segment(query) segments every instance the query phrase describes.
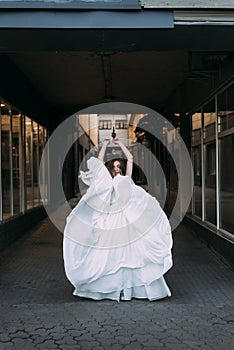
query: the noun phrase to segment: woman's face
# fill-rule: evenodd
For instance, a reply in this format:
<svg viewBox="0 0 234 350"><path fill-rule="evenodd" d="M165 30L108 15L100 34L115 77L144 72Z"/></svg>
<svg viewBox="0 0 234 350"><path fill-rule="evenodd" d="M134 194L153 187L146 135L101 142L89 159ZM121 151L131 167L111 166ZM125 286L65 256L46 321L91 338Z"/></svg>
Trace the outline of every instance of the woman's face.
<svg viewBox="0 0 234 350"><path fill-rule="evenodd" d="M121 165L119 161L115 161L113 164L113 175L116 176L117 174L121 174Z"/></svg>

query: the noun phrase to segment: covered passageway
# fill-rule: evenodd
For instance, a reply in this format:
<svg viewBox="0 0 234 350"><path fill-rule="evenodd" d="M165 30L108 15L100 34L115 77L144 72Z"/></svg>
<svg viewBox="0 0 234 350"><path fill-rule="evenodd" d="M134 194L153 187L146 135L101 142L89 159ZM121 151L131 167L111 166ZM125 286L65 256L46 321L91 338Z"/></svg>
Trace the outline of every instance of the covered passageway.
<svg viewBox="0 0 234 350"><path fill-rule="evenodd" d="M234 335L233 325L234 295L233 265L234 261L234 67L234 3L227 0L0 0L0 216L0 236L1 314L0 349L98 349L147 349L183 349L232 350ZM85 161L92 155L96 156L105 138L109 138L114 130L133 155L133 181L158 199L173 224L173 267L164 275L173 295L150 302L146 299L118 302L106 299L96 301L72 295L74 288L65 275L62 233L67 215L80 199L87 188L77 177L79 170L85 170ZM106 155L110 157L123 156L119 148L113 143L107 147Z"/></svg>

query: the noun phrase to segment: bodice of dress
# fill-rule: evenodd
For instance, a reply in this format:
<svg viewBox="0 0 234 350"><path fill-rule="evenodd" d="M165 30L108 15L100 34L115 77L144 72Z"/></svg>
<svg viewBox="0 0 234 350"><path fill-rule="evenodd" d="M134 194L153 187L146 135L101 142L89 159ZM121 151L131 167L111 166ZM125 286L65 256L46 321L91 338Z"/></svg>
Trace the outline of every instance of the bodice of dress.
<svg viewBox="0 0 234 350"><path fill-rule="evenodd" d="M83 198L87 202L97 210L108 211L115 211L119 209L123 209L124 204L126 204L130 199L132 195L132 187L134 184L133 180L128 175L124 176L119 174L112 178L108 170L102 161L94 157L92 157L87 161L87 165L89 170L85 172L81 170L79 176L84 183L89 186L87 191Z"/></svg>

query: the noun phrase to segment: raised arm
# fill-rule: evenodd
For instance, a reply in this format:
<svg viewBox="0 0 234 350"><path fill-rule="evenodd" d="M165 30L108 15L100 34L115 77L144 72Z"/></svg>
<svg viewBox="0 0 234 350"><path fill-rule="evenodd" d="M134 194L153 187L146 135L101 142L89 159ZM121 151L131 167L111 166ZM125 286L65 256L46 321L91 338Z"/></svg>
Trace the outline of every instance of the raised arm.
<svg viewBox="0 0 234 350"><path fill-rule="evenodd" d="M108 145L110 141L109 139L105 139L103 142L103 144L101 149L98 155L98 159L102 161L104 160L104 158L107 146Z"/></svg>
<svg viewBox="0 0 234 350"><path fill-rule="evenodd" d="M132 176L133 164L133 157L132 155L125 145L118 139L113 139L113 142L119 145L127 159L126 175L130 176L130 177Z"/></svg>

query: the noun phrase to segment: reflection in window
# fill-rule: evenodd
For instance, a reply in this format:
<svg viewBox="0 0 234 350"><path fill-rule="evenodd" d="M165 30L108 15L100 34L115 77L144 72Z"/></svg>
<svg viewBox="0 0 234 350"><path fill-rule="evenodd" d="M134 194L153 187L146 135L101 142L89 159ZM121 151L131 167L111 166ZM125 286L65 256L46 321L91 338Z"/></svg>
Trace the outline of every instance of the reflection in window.
<svg viewBox="0 0 234 350"><path fill-rule="evenodd" d="M194 173L194 181L193 204L193 213L201 218L202 216L202 185L201 152L201 141L202 119L202 114L199 112L192 114L192 146L193 144L192 153L192 158Z"/></svg>
<svg viewBox="0 0 234 350"><path fill-rule="evenodd" d="M25 169L25 174L26 194L26 208L28 209L33 207L33 152L32 154L33 148L33 140L32 135L33 137L32 130L32 120L26 116L25 121L25 162L26 160Z"/></svg>
<svg viewBox="0 0 234 350"><path fill-rule="evenodd" d="M204 133L203 131L204 139L204 168L205 174L204 185L205 183L204 194L205 220L215 225L217 224L217 219L216 204L217 200L216 195L216 116L215 101L214 97L211 101L206 104L203 108L203 117Z"/></svg>
<svg viewBox="0 0 234 350"><path fill-rule="evenodd" d="M0 157L0 183L1 187L0 198L0 220L8 219L10 217L22 213L26 210L41 204L39 188L39 164L47 138L47 130L43 127L6 102L1 101L0 118L0 138L1 142ZM44 181L46 178L46 182L44 195L48 200L48 159L46 159L44 167Z"/></svg>
<svg viewBox="0 0 234 350"><path fill-rule="evenodd" d="M40 164L42 155L44 147L44 130L42 126L40 125L38 125L38 146L39 162L39 166ZM40 203L42 202L41 198L41 194L39 192L39 199ZM43 181L44 179L44 168L43 170ZM44 184L44 181L43 182Z"/></svg>
<svg viewBox="0 0 234 350"><path fill-rule="evenodd" d="M200 111L192 115L192 157L194 172L193 212L193 214L197 215L207 222L217 226L218 229L223 229L234 234L234 168L233 164L234 154L234 84L232 83L226 89L219 93L207 103L201 106L202 118ZM215 107L216 102L217 100L217 111ZM218 206L219 203L219 212L217 212Z"/></svg>
<svg viewBox="0 0 234 350"><path fill-rule="evenodd" d="M194 206L193 204L194 210L194 214L195 214L200 217L202 217L202 185L201 166L201 147L200 145L196 147L193 147L192 151L192 155L194 174L194 189L193 200Z"/></svg>
<svg viewBox="0 0 234 350"><path fill-rule="evenodd" d="M216 224L216 171L216 146L215 142L204 145L206 146L205 147L205 219L210 222L214 224Z"/></svg>
<svg viewBox="0 0 234 350"><path fill-rule="evenodd" d="M201 141L201 136L202 120L201 113L196 113L192 115L192 142L193 144L198 142L199 144Z"/></svg>
<svg viewBox="0 0 234 350"><path fill-rule="evenodd" d="M37 206L39 203L39 186L38 182L39 172L39 157L38 138L38 125L34 120L32 124L33 138L33 196L34 206Z"/></svg>
<svg viewBox="0 0 234 350"><path fill-rule="evenodd" d="M233 164L234 154L234 134L231 134L222 138L220 141L220 223L222 228L230 232L234 233L234 168Z"/></svg>
<svg viewBox="0 0 234 350"><path fill-rule="evenodd" d="M203 113L204 119L204 138L207 138L212 136L215 137L215 128L216 116L215 105L215 101L214 99L206 105L204 107L204 115Z"/></svg>
<svg viewBox="0 0 234 350"><path fill-rule="evenodd" d="M43 127L39 125L39 164L41 173L40 194L40 204L43 201L44 204L48 203L49 199L49 188L48 181L49 177L48 172L48 163L49 159L45 157L43 157L43 162L42 160L42 156L45 144L46 144L47 140L47 130Z"/></svg>
<svg viewBox="0 0 234 350"><path fill-rule="evenodd" d="M10 107L5 104L2 104L1 109L1 160L2 182L2 212L3 220L11 216L11 159L10 136Z"/></svg>
<svg viewBox="0 0 234 350"><path fill-rule="evenodd" d="M13 184L13 213L16 214L21 212L22 211L21 204L21 174L20 153L20 149L21 145L20 140L21 120L21 116L18 111L17 111L13 109L12 112L12 162Z"/></svg>
<svg viewBox="0 0 234 350"><path fill-rule="evenodd" d="M219 113L218 111L219 119L218 118L219 126L219 131L221 132L225 130L227 130L234 127L234 98L233 100L234 92L234 84L228 88L228 89L218 96L218 105Z"/></svg>

